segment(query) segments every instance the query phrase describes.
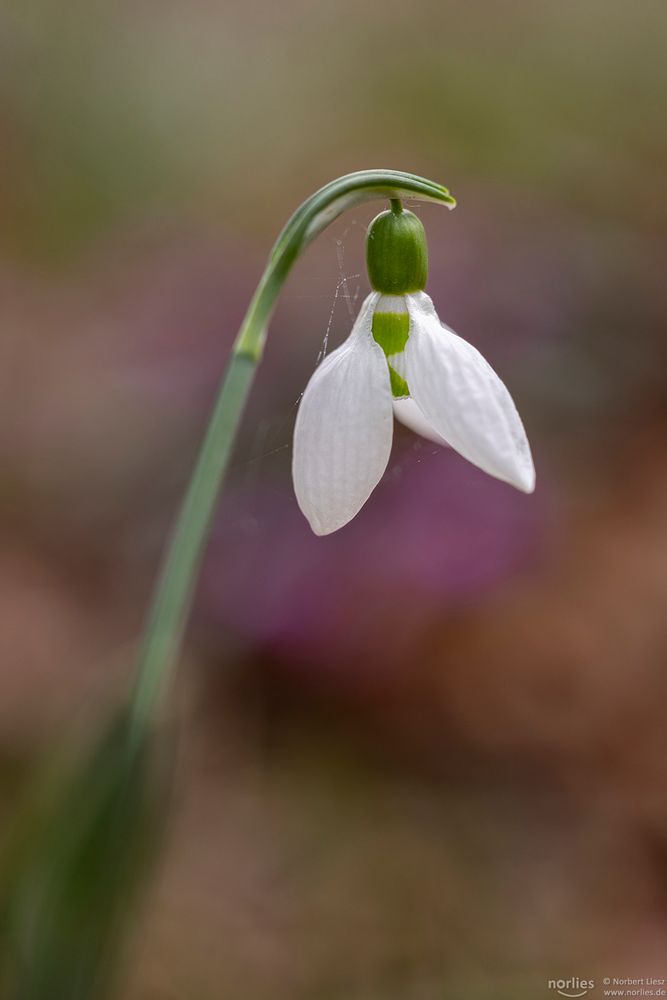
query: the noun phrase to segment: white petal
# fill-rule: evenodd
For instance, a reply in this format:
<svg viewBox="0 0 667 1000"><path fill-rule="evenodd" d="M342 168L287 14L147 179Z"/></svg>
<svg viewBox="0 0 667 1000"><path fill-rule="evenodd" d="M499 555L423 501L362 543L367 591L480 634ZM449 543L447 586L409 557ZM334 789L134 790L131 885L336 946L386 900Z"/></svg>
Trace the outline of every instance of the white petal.
<svg viewBox="0 0 667 1000"><path fill-rule="evenodd" d="M407 295L411 321L410 336L405 349L407 377L411 395L428 421L449 443L455 450L484 471L528 493L534 491L535 473L529 446L522 423L508 390L487 362L475 348L440 323L430 298L423 292Z"/></svg>
<svg viewBox="0 0 667 1000"><path fill-rule="evenodd" d="M388 313L398 315L403 315L407 313L407 305L405 295L379 294L374 311L376 313Z"/></svg>
<svg viewBox="0 0 667 1000"><path fill-rule="evenodd" d="M395 417L406 427L418 435L439 445L447 447L448 443L428 422L417 404L410 396L405 398L394 399L393 408Z"/></svg>
<svg viewBox="0 0 667 1000"><path fill-rule="evenodd" d="M393 427L392 396L386 359L383 350L374 340L371 333L373 311L378 295L374 292L365 301L348 339L319 365L307 386L298 411L294 432L293 471L294 486L299 505L315 533L321 535L335 531L352 519L366 501L385 471L391 450Z"/></svg>

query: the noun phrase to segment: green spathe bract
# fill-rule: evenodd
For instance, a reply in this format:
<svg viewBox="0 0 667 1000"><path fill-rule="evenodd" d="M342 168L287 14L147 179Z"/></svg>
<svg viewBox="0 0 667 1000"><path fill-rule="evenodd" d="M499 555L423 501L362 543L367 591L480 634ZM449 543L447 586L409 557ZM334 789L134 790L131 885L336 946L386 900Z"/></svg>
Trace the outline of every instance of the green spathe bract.
<svg viewBox="0 0 667 1000"><path fill-rule="evenodd" d="M425 231L420 219L413 212L402 210L400 201L394 200L390 210L383 212L374 219L369 229L366 247L367 268L370 282L374 289L384 294L399 295L424 290L428 274L428 252Z"/></svg>

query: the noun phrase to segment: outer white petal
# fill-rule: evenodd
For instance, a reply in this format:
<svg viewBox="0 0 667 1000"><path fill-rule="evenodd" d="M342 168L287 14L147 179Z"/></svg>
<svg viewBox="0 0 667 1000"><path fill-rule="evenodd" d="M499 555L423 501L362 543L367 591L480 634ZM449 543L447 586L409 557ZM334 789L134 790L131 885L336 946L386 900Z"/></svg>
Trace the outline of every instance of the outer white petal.
<svg viewBox="0 0 667 1000"><path fill-rule="evenodd" d="M439 445L447 447L448 443L428 422L417 404L410 396L405 398L394 399L393 404L394 415L403 425L418 435Z"/></svg>
<svg viewBox="0 0 667 1000"><path fill-rule="evenodd" d="M448 442L455 450L484 471L528 493L534 491L535 473L530 449L522 423L509 392L491 367L475 348L440 323L431 300L424 292L407 295L411 321L410 336L405 351L407 378L411 394L427 420Z"/></svg>
<svg viewBox="0 0 667 1000"><path fill-rule="evenodd" d="M292 470L296 495L300 507L316 534L323 535L335 531L352 519L366 501L384 473L391 449L393 429L392 396L386 359L383 350L374 340L371 331L373 310L378 297L375 292L366 298L349 338L319 365L305 390L296 419Z"/></svg>

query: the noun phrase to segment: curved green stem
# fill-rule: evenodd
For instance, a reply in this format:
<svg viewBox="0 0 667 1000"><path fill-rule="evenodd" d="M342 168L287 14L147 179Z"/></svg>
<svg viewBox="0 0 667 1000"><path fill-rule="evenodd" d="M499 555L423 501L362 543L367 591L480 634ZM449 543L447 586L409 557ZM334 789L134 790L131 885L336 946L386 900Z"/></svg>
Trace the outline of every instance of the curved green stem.
<svg viewBox="0 0 667 1000"><path fill-rule="evenodd" d="M453 208L455 201L446 188L415 175L389 170L368 170L346 175L323 187L303 203L290 219L277 240L234 344L232 353L156 586L141 648L131 709L134 735L139 734L150 720L174 665L185 628L199 569L210 530L223 477L226 470L244 407L256 369L261 359L268 323L280 292L296 259L316 236L348 208L365 201L380 198L394 201L402 197L434 202Z"/></svg>

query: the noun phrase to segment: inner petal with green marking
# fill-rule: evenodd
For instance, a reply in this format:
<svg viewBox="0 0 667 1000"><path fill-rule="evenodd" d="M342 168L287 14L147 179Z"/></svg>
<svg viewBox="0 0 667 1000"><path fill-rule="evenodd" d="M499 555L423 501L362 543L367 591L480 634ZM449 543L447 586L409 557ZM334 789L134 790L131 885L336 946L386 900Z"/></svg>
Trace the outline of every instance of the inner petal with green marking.
<svg viewBox="0 0 667 1000"><path fill-rule="evenodd" d="M382 348L386 355L393 397L398 399L409 397L409 387L403 375L403 352L408 340L410 319L403 296L382 296L379 300L372 320L372 333L375 340Z"/></svg>

